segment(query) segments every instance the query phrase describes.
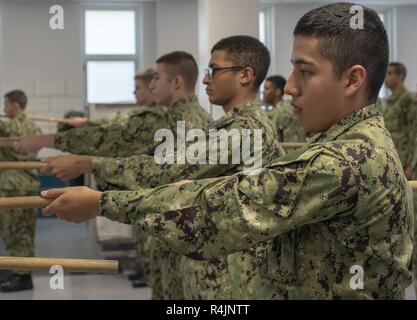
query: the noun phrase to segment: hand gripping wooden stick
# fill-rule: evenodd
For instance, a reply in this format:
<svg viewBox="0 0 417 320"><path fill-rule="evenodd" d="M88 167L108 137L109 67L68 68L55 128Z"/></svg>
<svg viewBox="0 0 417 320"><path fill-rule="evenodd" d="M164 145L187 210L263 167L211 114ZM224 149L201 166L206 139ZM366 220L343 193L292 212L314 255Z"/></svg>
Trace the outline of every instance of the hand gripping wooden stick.
<svg viewBox="0 0 417 320"><path fill-rule="evenodd" d="M5 270L40 271L49 271L51 267L55 265L62 266L65 272L99 273L117 273L119 268L119 263L115 260L103 260L81 259L71 259L49 258L25 257L16 257L0 256L0 269Z"/></svg>
<svg viewBox="0 0 417 320"><path fill-rule="evenodd" d="M34 169L39 169L47 167L48 165L47 163L39 162L29 162L31 161L23 162L4 162L0 161L0 170L3 169L27 169L25 170Z"/></svg>

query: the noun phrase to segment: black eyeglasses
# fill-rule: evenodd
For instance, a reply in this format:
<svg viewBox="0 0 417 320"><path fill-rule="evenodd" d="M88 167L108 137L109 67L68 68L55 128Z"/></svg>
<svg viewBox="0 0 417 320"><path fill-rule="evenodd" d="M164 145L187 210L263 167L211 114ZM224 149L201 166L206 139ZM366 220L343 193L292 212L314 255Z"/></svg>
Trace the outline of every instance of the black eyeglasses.
<svg viewBox="0 0 417 320"><path fill-rule="evenodd" d="M232 66L230 67L221 67L217 68L215 67L211 67L205 68L205 74L211 79L217 71L225 70L234 71L242 70L243 69L247 67L237 66Z"/></svg>

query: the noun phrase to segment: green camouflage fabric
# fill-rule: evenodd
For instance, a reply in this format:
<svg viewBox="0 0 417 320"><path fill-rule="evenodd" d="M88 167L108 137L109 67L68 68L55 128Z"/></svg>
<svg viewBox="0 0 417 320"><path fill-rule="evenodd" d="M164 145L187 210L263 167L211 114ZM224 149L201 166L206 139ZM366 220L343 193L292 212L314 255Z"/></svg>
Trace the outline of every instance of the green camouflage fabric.
<svg viewBox="0 0 417 320"><path fill-rule="evenodd" d="M141 116L139 115L143 113L143 108L151 108L156 107L157 109L160 108L164 108L160 106L159 106L154 103L153 103L148 106L146 106L138 105L136 109L131 111L126 114L121 114L119 110L115 116L111 117L109 117L93 120L89 120L87 123L88 126L103 126L116 124L118 123L127 124L130 118L136 115Z"/></svg>
<svg viewBox="0 0 417 320"><path fill-rule="evenodd" d="M409 91L404 87L402 87L399 93L390 96L387 100L386 107L384 111L384 118L386 127L391 134L394 143L404 168L411 164L412 159L414 152L417 135L417 100L414 94Z"/></svg>
<svg viewBox="0 0 417 320"><path fill-rule="evenodd" d="M176 272L174 268L179 268L177 261L179 256L166 248L164 249L156 238L151 239L138 235L136 244L138 252L142 252L139 258L145 274L145 280L152 289L152 299L183 299L184 295L182 287L182 278L180 272ZM167 129L172 131L175 137L177 136L177 123L184 120L185 126L185 131L196 128L205 128L212 120L211 116L200 106L196 95L188 98L178 100L175 105L167 109L162 113L163 119L158 119L159 123L155 129ZM146 152L146 154L152 154L155 149L154 134L157 130L153 130L151 138L146 143L152 146L152 151ZM103 189L100 182L101 174L96 173L96 179L99 189ZM112 163L113 159L110 158L100 158L100 161ZM110 189L120 189L122 186L104 186L104 188ZM134 186L127 185L125 188L134 190Z"/></svg>
<svg viewBox="0 0 417 320"><path fill-rule="evenodd" d="M293 113L291 105L288 101L280 101L268 114L268 115L275 126L278 134L278 138L280 142L306 142L306 135L305 131L300 124L296 117Z"/></svg>
<svg viewBox="0 0 417 320"><path fill-rule="evenodd" d="M34 240L36 224L36 209L0 209L0 237L4 242L8 255L15 256L29 257L34 256ZM38 194L39 188L39 183L36 170L0 170L0 197L34 196ZM6 121L0 121L0 137L13 137L25 135L39 134L41 132L39 128L23 114ZM16 152L13 148L0 148L0 161L32 161L36 160L36 154L24 154ZM28 274L31 272L26 272L18 271L19 274Z"/></svg>
<svg viewBox="0 0 417 320"><path fill-rule="evenodd" d="M230 133L235 132L242 138L244 130L249 130L253 136L255 130L261 130L262 134L261 151L258 147L255 151L254 138L250 139L250 149L262 156L261 165L270 162L284 153L278 144L275 129L263 110L259 101L250 101L232 110L216 121L207 126L204 131L205 138L198 142L190 142L188 147L202 144L205 151L202 156L204 164L188 164L157 164L153 156L142 155L121 159L96 158L93 162L93 172L97 181L101 181L104 185L100 188L104 190L115 189L127 189L132 190L142 187L154 187L184 179L199 179L203 178L230 175L245 169L245 163L248 159L242 156L238 162L233 163L232 154L242 154L243 143L233 144L231 136L228 136L227 145L221 144L220 138L212 139L215 143L213 149L218 160L221 155L228 154L227 164L208 164L209 160L210 146L206 141L210 141L210 135L221 130ZM197 261L182 256L182 266L179 272L183 274L184 293L186 299L228 299L238 292L242 294L242 299L251 299L260 281L256 271L257 267L262 261L264 246L257 246L224 258L205 261ZM170 268L176 268L177 262L170 263ZM176 160L177 152L174 157Z"/></svg>
<svg viewBox="0 0 417 320"><path fill-rule="evenodd" d="M135 191L111 191L103 193L100 203L100 214L113 220L139 225L178 252L194 258L207 259L220 257L269 240L264 267L261 274L265 282L257 298L268 299L402 299L407 286L411 284L411 276L408 270L413 248L414 221L411 189L401 169L401 162L384 123L380 108L374 104L353 112L323 133L312 137L305 146L275 161L255 175L236 174L232 176L190 181Z"/></svg>
<svg viewBox="0 0 417 320"><path fill-rule="evenodd" d="M76 128L56 135L55 141L55 145L58 149L76 154L81 154L107 157L108 156L126 157L136 154L148 154L152 155L155 149L158 144L154 142L154 135L157 130L167 128L175 131L177 127L171 128L172 123L176 125L177 121L184 120L188 123L192 121L196 121L205 125L204 119L209 117L208 113L199 105L198 100L196 96L191 96L177 101L175 105L169 108L161 107L144 107L134 111L125 123L123 119L120 124L116 123L111 125L99 126L89 126L80 128Z"/></svg>
<svg viewBox="0 0 417 320"><path fill-rule="evenodd" d="M412 263L414 277L415 283L415 292L417 296L417 226L415 229L414 245L414 249ZM417 147L414 151L413 157L412 164L413 173L412 180L417 180ZM417 220L417 191L415 190L414 189L413 194L414 209L415 223ZM417 146L417 139L415 143Z"/></svg>

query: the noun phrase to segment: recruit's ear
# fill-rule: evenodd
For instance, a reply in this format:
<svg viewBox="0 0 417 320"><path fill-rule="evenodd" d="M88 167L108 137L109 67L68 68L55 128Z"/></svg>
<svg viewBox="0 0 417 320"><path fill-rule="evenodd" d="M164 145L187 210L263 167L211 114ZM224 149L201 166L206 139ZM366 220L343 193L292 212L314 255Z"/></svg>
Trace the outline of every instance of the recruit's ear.
<svg viewBox="0 0 417 320"><path fill-rule="evenodd" d="M343 73L342 78L344 79L345 85L344 91L345 97L350 98L365 88L366 84L367 74L367 70L361 65L354 65Z"/></svg>
<svg viewBox="0 0 417 320"><path fill-rule="evenodd" d="M184 79L179 75L177 75L173 80L173 88L176 90L178 90L185 86L184 81Z"/></svg>
<svg viewBox="0 0 417 320"><path fill-rule="evenodd" d="M253 82L255 77L254 70L250 67L246 67L241 71L240 82L243 85L241 86L246 85Z"/></svg>

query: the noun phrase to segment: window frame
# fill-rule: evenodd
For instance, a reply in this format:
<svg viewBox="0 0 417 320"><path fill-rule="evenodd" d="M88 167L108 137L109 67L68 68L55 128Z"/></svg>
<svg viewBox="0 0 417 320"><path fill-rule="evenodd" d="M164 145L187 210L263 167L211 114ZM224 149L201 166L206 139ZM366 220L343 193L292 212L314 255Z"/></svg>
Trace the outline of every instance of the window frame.
<svg viewBox="0 0 417 320"><path fill-rule="evenodd" d="M83 74L83 95L82 99L87 110L89 104L96 104L96 102L88 102L87 63L92 62L108 61L111 62L133 61L134 63L135 73L142 64L143 51L142 40L143 38L141 25L142 19L142 4L128 4L106 3L104 4L94 4L96 5L86 4L81 7L81 45L81 50ZM133 11L135 15L135 54L86 54L86 11ZM134 105L135 101L122 104L130 104Z"/></svg>
<svg viewBox="0 0 417 320"><path fill-rule="evenodd" d="M391 6L377 6L372 8L380 15L384 15L384 19L383 23L386 30L389 44L389 62L396 61L397 59L397 48L396 25L396 8ZM379 95L380 98L383 99L387 98L389 95L389 91L385 84L381 88Z"/></svg>
<svg viewBox="0 0 417 320"><path fill-rule="evenodd" d="M276 28L275 21L275 6L272 4L261 4L259 14L263 13L265 17L265 45L268 49L270 53L271 61L270 67L268 73L269 74L276 74L276 41L275 26ZM259 24L259 33L260 31L260 22ZM259 36L260 39L260 33Z"/></svg>

